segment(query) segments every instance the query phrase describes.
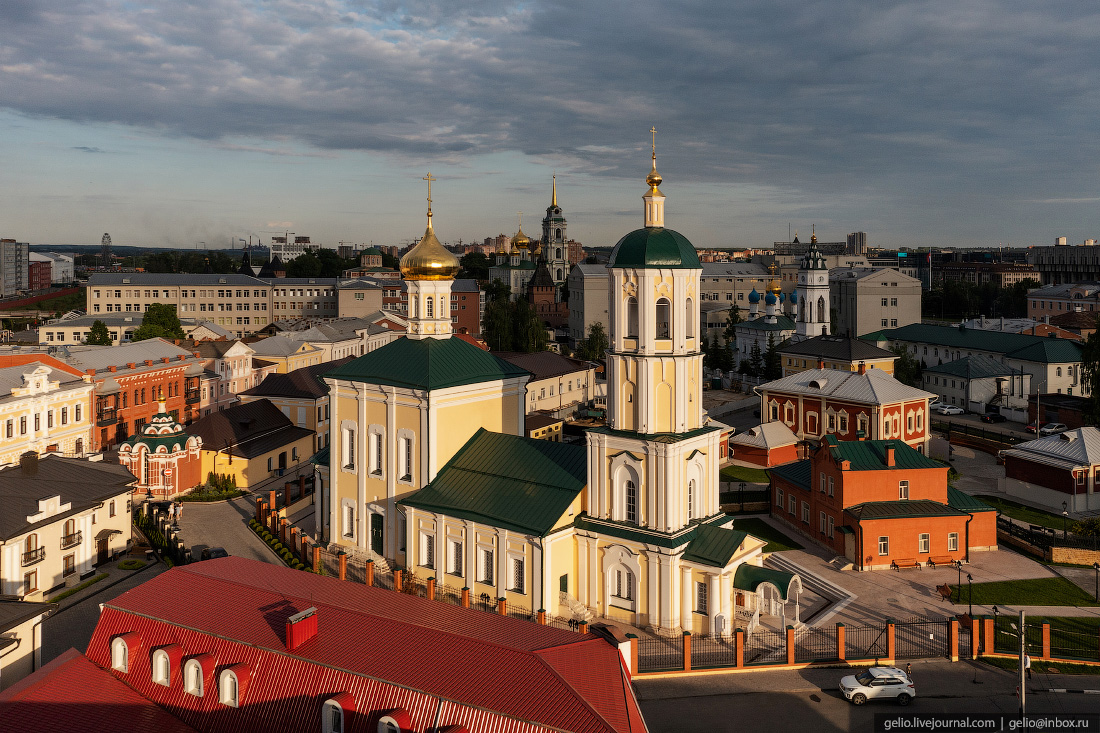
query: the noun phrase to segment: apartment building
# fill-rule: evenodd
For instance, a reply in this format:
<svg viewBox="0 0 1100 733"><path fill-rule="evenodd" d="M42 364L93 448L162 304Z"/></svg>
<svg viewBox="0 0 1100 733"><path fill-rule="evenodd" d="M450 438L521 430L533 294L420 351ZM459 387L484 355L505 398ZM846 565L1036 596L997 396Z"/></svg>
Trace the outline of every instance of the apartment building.
<svg viewBox="0 0 1100 733"><path fill-rule="evenodd" d="M6 297L13 296L29 288L29 244L17 242L13 239L0 239L0 297Z"/></svg>
<svg viewBox="0 0 1100 733"><path fill-rule="evenodd" d="M606 265L590 264L578 264L572 268L567 278L567 286L569 293L569 314L568 325L570 346L576 348L579 342L587 338L590 327L597 322L603 325L605 334L610 334L609 306L608 294L609 278Z"/></svg>
<svg viewBox="0 0 1100 733"><path fill-rule="evenodd" d="M837 268L829 271L830 299L831 315L835 322L835 329L830 329L831 333L855 338L885 328L897 328L921 322L922 287L919 280L892 269L850 268Z"/></svg>
<svg viewBox="0 0 1100 733"><path fill-rule="evenodd" d="M1096 239L1090 239L1080 246L1067 246L1065 237L1059 237L1054 246L1040 246L1028 248L1026 261L1038 271L1039 279L1043 285L1056 285L1069 283L1090 282L1100 281L1100 247L1096 247Z"/></svg>
<svg viewBox="0 0 1100 733"><path fill-rule="evenodd" d="M743 319L748 313L748 298L753 289L763 292L767 285L768 272L764 265L757 263L735 262L702 264L703 271L700 278L701 296L701 305L720 303L727 311L734 303L741 309Z"/></svg>
<svg viewBox="0 0 1100 733"><path fill-rule="evenodd" d="M538 413L550 414L555 417L571 417L576 410L590 404L597 397L604 397L606 393L605 385L597 385L595 374L595 364L563 356L554 352L545 351L528 354L511 352L493 352L497 357L531 373L531 379L527 384L526 414L530 415Z"/></svg>
<svg viewBox="0 0 1100 733"><path fill-rule="evenodd" d="M1065 284L1049 285L1029 291L1027 298L1028 304L1027 315L1032 318L1041 318L1045 316L1057 316L1069 313L1091 313L1100 316L1100 282L1075 282Z"/></svg>
<svg viewBox="0 0 1100 733"><path fill-rule="evenodd" d="M48 252L29 252L29 263L45 262L50 264L51 282L57 284L66 284L74 282L74 258L70 255Z"/></svg>
<svg viewBox="0 0 1100 733"><path fill-rule="evenodd" d="M238 395L259 384L270 374L277 373L277 363L256 356L255 351L242 340L201 342L186 346L201 359L205 370L215 376L210 381L210 394L207 398L208 404L200 406L202 416L225 409L238 401Z"/></svg>
<svg viewBox="0 0 1100 733"><path fill-rule="evenodd" d="M82 454L91 447L92 416L91 411L93 384L90 378L43 355L43 361L36 360L14 365L12 357L0 357L0 465L13 465L24 452L59 453L70 456Z"/></svg>
<svg viewBox="0 0 1100 733"><path fill-rule="evenodd" d="M142 314L103 316L89 315L74 317L65 317L48 322L39 327L38 332L39 343L46 345L78 345L87 341L92 327L96 321L102 321L107 327L113 346L130 340L134 331L141 326L143 319ZM232 332L207 320L184 317L180 319L182 329L187 337L196 340L215 339L232 337Z"/></svg>
<svg viewBox="0 0 1100 733"><path fill-rule="evenodd" d="M345 357L323 363L298 369L286 374L273 374L264 379L262 383L240 394L241 402L246 403L262 400L268 400L298 427L308 429L314 433L314 452L329 445L330 435L330 422L329 385L321 378L327 373L351 361L353 357Z"/></svg>

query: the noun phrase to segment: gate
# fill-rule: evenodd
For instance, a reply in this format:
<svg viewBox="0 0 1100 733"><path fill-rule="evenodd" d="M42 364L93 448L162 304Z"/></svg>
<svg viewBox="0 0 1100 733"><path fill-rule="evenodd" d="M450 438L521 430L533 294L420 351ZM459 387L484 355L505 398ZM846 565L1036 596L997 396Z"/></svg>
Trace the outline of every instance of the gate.
<svg viewBox="0 0 1100 733"><path fill-rule="evenodd" d="M845 632L845 659L852 660L877 659L887 656L886 626L880 626L846 627Z"/></svg>
<svg viewBox="0 0 1100 733"><path fill-rule="evenodd" d="M764 629L759 629L746 637L745 642L744 665L779 664L786 663L786 632L775 631Z"/></svg>
<svg viewBox="0 0 1100 733"><path fill-rule="evenodd" d="M682 637L652 637L644 636L638 638L638 666L640 672L651 672L683 669L683 644Z"/></svg>
<svg viewBox="0 0 1100 733"><path fill-rule="evenodd" d="M895 658L910 658L949 657L950 623L946 620L936 621L915 619L908 622L895 624Z"/></svg>
<svg viewBox="0 0 1100 733"><path fill-rule="evenodd" d="M691 658L692 669L699 669L711 667L731 667L736 666L736 636L722 636L714 637L701 635L692 637Z"/></svg>
<svg viewBox="0 0 1100 733"><path fill-rule="evenodd" d="M995 618L993 651L997 653L1018 654L1019 650L1019 637L1018 618L1014 616L1000 616ZM1042 626L1029 624L1025 628L1027 647L1030 653L1038 656L1043 648L1042 639Z"/></svg>
<svg viewBox="0 0 1100 733"><path fill-rule="evenodd" d="M836 627L817 628L807 627L795 632L795 663L835 660L837 656L837 646Z"/></svg>

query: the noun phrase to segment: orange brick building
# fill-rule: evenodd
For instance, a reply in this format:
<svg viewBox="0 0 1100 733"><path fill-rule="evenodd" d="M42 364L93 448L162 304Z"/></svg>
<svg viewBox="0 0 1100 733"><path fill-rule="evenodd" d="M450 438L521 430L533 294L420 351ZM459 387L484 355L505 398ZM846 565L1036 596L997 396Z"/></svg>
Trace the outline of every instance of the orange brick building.
<svg viewBox="0 0 1100 733"><path fill-rule="evenodd" d="M968 563L970 551L997 549L995 509L947 485L947 466L928 458L899 440L842 442L827 434L808 459L770 469L773 516L815 542L852 561L857 570L887 569L895 565L942 563L958 560Z"/></svg>

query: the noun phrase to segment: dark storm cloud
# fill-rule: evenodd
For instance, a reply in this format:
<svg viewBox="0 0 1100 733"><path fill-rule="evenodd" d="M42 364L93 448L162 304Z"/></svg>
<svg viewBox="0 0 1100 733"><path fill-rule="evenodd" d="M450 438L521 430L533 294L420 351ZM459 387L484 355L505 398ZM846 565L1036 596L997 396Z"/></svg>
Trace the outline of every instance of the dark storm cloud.
<svg viewBox="0 0 1100 733"><path fill-rule="evenodd" d="M411 0L406 2L197 0L135 3L19 0L0 5L0 40L0 104L25 113L156 128L209 140L235 136L302 141L321 149L375 150L421 158L516 150L593 173L636 177L648 151L650 125L660 129L661 170L666 176L816 191L874 192L877 201L914 206L960 192L1039 199L1085 199L1095 195L1097 94L1099 10L1092 1L1045 4L983 0L907 2L768 0L681 3L569 0L538 2Z"/></svg>

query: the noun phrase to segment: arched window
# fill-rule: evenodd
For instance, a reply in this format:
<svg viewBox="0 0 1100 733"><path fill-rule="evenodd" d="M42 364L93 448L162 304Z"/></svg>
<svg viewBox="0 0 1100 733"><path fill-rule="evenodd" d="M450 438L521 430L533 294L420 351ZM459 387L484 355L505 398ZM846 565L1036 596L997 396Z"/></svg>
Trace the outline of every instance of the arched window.
<svg viewBox="0 0 1100 733"><path fill-rule="evenodd" d="M1061 378L1062 374L1062 368L1057 366L1056 371L1056 376Z"/></svg>
<svg viewBox="0 0 1100 733"><path fill-rule="evenodd" d="M418 309L418 301L415 297L410 299L411 317L417 317Z"/></svg>
<svg viewBox="0 0 1100 733"><path fill-rule="evenodd" d="M687 494L688 516L689 520L694 518L695 506L695 489L696 483L694 479L688 481Z"/></svg>
<svg viewBox="0 0 1100 733"><path fill-rule="evenodd" d="M154 650L152 658L152 679L154 683L170 687L173 669L179 664L182 653L179 645L173 644Z"/></svg>
<svg viewBox="0 0 1100 733"><path fill-rule="evenodd" d="M379 718L377 729L378 733L400 733L411 730L412 726L411 718L408 712L403 709L399 708L387 711Z"/></svg>
<svg viewBox="0 0 1100 733"><path fill-rule="evenodd" d="M236 672L232 669L227 669L222 671L219 680L219 702L224 705L235 707L239 707L240 685L240 681Z"/></svg>
<svg viewBox="0 0 1100 733"><path fill-rule="evenodd" d="M426 318L434 318L434 299L430 297L426 301Z"/></svg>
<svg viewBox="0 0 1100 733"><path fill-rule="evenodd" d="M633 481L628 480L625 485L625 492L624 515L625 521L634 524L638 524L638 494L636 485Z"/></svg>
<svg viewBox="0 0 1100 733"><path fill-rule="evenodd" d="M638 306L638 301L634 296L627 299L627 307L626 338L637 338L639 329Z"/></svg>
<svg viewBox="0 0 1100 733"><path fill-rule="evenodd" d="M112 640L111 647L111 663L112 669L125 673L128 672L128 662L129 650L126 642L123 638L119 637Z"/></svg>
<svg viewBox="0 0 1100 733"><path fill-rule="evenodd" d="M687 298L685 306L685 316L686 338L695 338L699 335L696 333L695 318L693 299Z"/></svg>
<svg viewBox="0 0 1100 733"><path fill-rule="evenodd" d="M656 339L669 339L671 331L670 326L670 304L668 299L664 298L657 299L655 314L656 314Z"/></svg>
<svg viewBox="0 0 1100 733"><path fill-rule="evenodd" d="M185 663L184 670L184 681L185 691L190 694L199 697L203 697L203 671L201 663L196 659L190 659Z"/></svg>
<svg viewBox="0 0 1100 733"><path fill-rule="evenodd" d="M817 304L817 323L827 323L824 298L819 296Z"/></svg>
<svg viewBox="0 0 1100 733"><path fill-rule="evenodd" d="M349 692L342 692L325 701L322 710L322 733L344 733L345 728L351 728L351 713L356 711L355 699Z"/></svg>

